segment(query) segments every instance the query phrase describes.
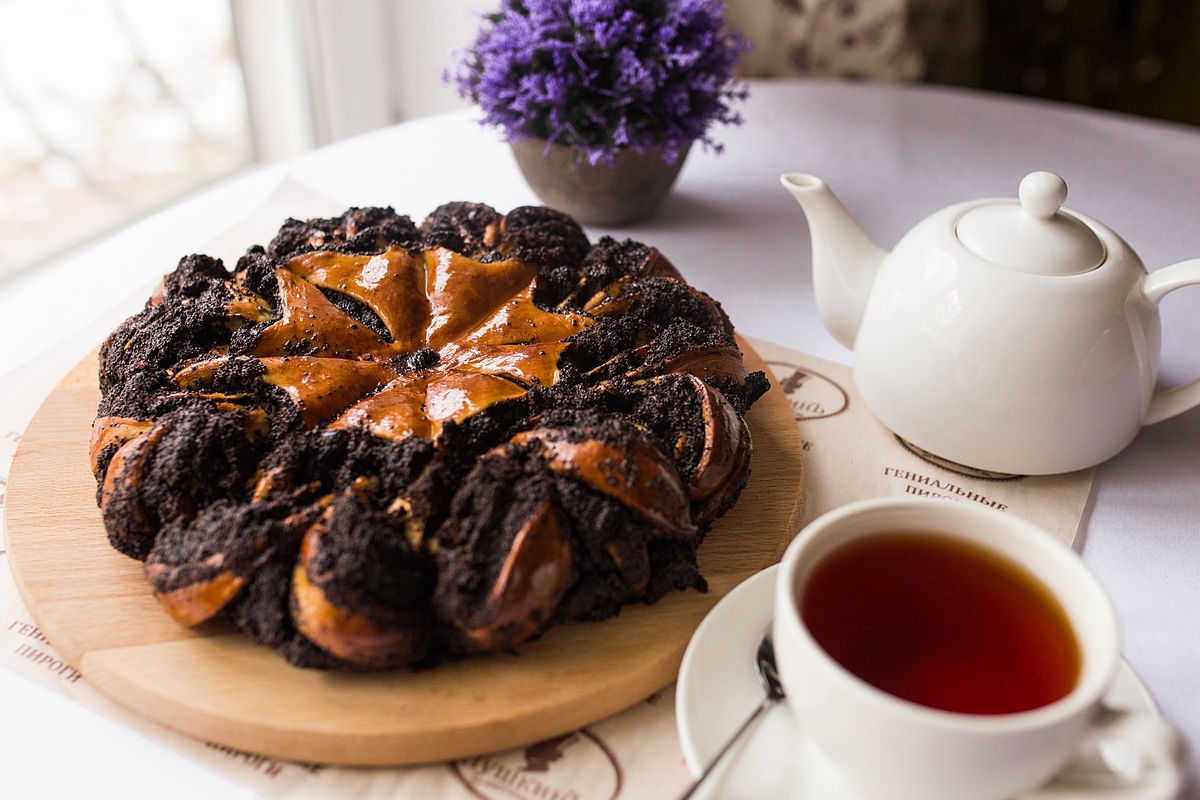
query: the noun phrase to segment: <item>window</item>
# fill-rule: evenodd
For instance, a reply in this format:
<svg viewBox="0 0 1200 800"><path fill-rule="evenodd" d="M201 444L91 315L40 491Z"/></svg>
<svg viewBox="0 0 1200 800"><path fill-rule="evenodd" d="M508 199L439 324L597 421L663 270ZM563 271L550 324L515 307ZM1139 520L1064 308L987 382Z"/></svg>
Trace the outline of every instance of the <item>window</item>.
<svg viewBox="0 0 1200 800"><path fill-rule="evenodd" d="M253 157L243 83L232 32L228 0L0 0L0 280L67 250L250 162Z"/></svg>

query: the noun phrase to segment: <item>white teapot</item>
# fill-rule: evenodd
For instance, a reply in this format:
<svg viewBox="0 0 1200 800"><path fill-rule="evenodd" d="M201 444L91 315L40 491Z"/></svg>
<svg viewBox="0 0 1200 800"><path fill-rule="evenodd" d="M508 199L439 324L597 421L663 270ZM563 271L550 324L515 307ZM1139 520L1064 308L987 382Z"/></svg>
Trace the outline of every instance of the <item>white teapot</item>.
<svg viewBox="0 0 1200 800"><path fill-rule="evenodd" d="M854 381L867 406L886 426L910 443L950 461L984 470L1014 474L1050 474L1090 467L1120 452L1142 428L1200 404L1200 379L1155 395L1161 339L1158 303L1168 292L1200 281L1200 259L1189 260L1148 273L1134 251L1106 225L1061 207L1067 195L1066 182L1050 172L1034 172L1022 179L1018 198L976 200L950 206L921 221L888 253L872 243L821 179L793 172L780 179L801 204L811 229L814 288L819 316L836 339L854 350Z"/></svg>

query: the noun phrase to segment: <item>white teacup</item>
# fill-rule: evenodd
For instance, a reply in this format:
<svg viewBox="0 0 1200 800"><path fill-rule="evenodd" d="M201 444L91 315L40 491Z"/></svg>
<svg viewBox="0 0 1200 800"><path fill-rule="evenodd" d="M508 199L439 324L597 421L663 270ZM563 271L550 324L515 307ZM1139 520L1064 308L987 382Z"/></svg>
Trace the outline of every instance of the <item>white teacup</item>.
<svg viewBox="0 0 1200 800"><path fill-rule="evenodd" d="M1124 742L1135 761L1123 779L1136 783L1150 778L1172 794L1179 783L1172 732L1158 719L1107 711L1101 702L1120 664L1116 618L1104 591L1074 552L1031 523L995 510L951 501L896 497L857 502L824 515L802 531L784 555L777 578L773 635L778 667L790 707L804 732L841 770L854 788L872 800L1001 800L1033 788L1087 760L1080 753L1100 740ZM831 552L852 541L875 534L908 531L942 535L982 546L1011 560L1033 574L1063 606L1081 651L1080 671L1074 688L1061 699L1031 710L1005 714L969 714L944 711L901 699L858 678L827 654L804 626L796 601L816 567ZM1121 784L1122 778L1100 767L1103 778Z"/></svg>

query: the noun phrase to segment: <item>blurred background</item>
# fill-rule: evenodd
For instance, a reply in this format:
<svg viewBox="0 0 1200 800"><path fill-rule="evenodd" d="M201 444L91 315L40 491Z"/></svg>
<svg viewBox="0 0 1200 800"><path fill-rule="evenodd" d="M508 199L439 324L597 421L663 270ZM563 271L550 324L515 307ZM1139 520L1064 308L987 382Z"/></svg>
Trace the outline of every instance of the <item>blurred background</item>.
<svg viewBox="0 0 1200 800"><path fill-rule="evenodd" d="M88 0L0 0L0 290L37 267L68 256L89 242L188 194L247 169L393 123L466 106L440 78L454 50L473 41L480 13L493 9L496 0ZM741 67L745 77L806 77L940 83L1028 95L1198 125L1200 115L1200 0L727 0L730 23L746 32L756 45Z"/></svg>

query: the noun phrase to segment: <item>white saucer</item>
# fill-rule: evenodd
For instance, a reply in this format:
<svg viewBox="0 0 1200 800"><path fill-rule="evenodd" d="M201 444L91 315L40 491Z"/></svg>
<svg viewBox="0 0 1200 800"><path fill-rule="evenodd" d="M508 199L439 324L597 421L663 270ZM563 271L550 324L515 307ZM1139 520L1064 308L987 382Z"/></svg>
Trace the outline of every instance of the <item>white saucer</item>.
<svg viewBox="0 0 1200 800"><path fill-rule="evenodd" d="M694 777L698 777L704 766L760 702L764 693L756 674L754 658L757 643L771 623L776 569L775 565L749 578L720 601L699 626L684 656L676 690L676 721L686 765ZM733 800L862 800L825 756L806 739L783 703L767 711L760 723L730 757L722 775L712 777L720 782L719 797ZM1104 702L1112 708L1134 710L1161 717L1145 687L1125 662ZM1022 796L1026 800L1055 800L1081 797L1077 789L1053 785ZM1155 795L1127 786L1088 792L1087 798L1130 799Z"/></svg>

